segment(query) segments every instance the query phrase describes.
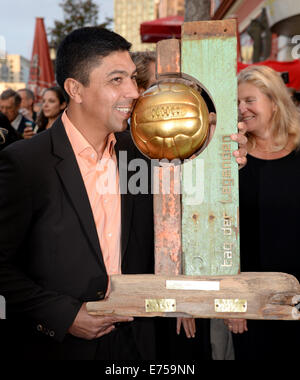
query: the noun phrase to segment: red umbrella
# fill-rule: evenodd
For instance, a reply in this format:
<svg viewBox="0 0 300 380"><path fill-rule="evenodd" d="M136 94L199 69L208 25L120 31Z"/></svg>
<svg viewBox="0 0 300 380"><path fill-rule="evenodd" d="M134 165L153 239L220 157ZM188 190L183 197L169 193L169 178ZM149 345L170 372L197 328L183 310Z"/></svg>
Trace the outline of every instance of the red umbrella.
<svg viewBox="0 0 300 380"><path fill-rule="evenodd" d="M256 63L253 64L256 65L263 65L268 66L274 69L275 71L280 72L288 72L289 74L289 83L287 83L287 86L295 89L298 90L300 89L300 59L295 59L297 60L285 62L268 60ZM239 61L237 66L238 72L243 69L250 65L244 64L240 62Z"/></svg>
<svg viewBox="0 0 300 380"><path fill-rule="evenodd" d="M36 18L35 34L34 39L31 62L30 67L30 75L28 84L30 89L34 92L37 102L40 102L41 100L44 89L53 86L55 81L53 67L52 63L50 58L49 49L43 18Z"/></svg>
<svg viewBox="0 0 300 380"><path fill-rule="evenodd" d="M140 30L141 38L142 42L155 43L159 41L165 39L174 38L181 39L181 26L184 21L184 16L169 16L171 17L162 18L151 21L143 22L140 26Z"/></svg>

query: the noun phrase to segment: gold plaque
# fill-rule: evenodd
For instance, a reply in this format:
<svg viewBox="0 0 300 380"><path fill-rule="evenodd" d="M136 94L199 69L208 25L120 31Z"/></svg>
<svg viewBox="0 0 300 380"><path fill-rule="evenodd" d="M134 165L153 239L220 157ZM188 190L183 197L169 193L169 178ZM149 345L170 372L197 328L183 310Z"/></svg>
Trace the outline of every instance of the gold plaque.
<svg viewBox="0 0 300 380"><path fill-rule="evenodd" d="M245 313L247 310L247 300L237 299L215 299L215 312L228 313Z"/></svg>
<svg viewBox="0 0 300 380"><path fill-rule="evenodd" d="M202 147L208 137L209 127L209 116L208 109L204 100L198 91L182 83L167 82L163 82L155 85L142 94L137 102L132 114L131 123L131 134L136 145L141 152L148 157L154 159L167 159L169 160L178 159L182 160L190 157Z"/></svg>
<svg viewBox="0 0 300 380"><path fill-rule="evenodd" d="M174 299L146 299L145 302L145 306L146 312L176 312L176 300Z"/></svg>

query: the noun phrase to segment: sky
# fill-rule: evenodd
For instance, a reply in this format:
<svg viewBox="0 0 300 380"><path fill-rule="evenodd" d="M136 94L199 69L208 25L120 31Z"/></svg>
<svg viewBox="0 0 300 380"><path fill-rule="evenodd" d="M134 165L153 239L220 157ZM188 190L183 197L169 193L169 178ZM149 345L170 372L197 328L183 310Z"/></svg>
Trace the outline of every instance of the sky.
<svg viewBox="0 0 300 380"><path fill-rule="evenodd" d="M36 17L43 17L45 25L46 31L50 28L54 26L54 20L63 21L63 12L60 6L61 0L0 0L0 46L0 50L4 43L5 43L7 54L19 54L28 59L31 59L32 48L33 42ZM98 19L99 23L103 22L106 17L113 17L113 0L93 0L99 7L99 15Z"/></svg>

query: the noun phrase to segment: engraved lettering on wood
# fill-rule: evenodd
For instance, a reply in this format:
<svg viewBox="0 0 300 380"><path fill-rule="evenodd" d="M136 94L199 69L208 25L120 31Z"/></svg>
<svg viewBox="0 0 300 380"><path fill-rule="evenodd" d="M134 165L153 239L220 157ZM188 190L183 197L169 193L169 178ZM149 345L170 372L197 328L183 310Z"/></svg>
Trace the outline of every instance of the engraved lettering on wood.
<svg viewBox="0 0 300 380"><path fill-rule="evenodd" d="M192 180L185 175L186 164L183 165L183 192L182 201L183 205L182 224L183 258L185 274L192 275L231 275L239 273L238 181L238 168L232 154L233 150L237 149L237 144L230 139L230 135L237 131L237 94L236 71L236 20L190 22L184 24L182 38L182 72L195 78L200 82L210 95L216 108L217 118L217 125L212 139L207 147L194 161L203 160L205 177L202 203L191 205L186 189L186 182ZM193 223L193 216L197 222Z"/></svg>

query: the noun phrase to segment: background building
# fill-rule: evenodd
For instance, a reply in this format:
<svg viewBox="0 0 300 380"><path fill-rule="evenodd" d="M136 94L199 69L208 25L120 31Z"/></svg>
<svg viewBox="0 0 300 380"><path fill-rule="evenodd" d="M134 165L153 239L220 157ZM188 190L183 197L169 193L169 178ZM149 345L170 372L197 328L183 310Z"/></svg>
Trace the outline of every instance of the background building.
<svg viewBox="0 0 300 380"><path fill-rule="evenodd" d="M9 70L9 81L14 82L28 82L29 77L30 65L30 61L20 55L14 54L8 54L7 57L7 63Z"/></svg>
<svg viewBox="0 0 300 380"><path fill-rule="evenodd" d="M183 16L184 16L185 6L185 0L160 0L158 9L159 11L159 18L161 18L178 15Z"/></svg>
<svg viewBox="0 0 300 380"><path fill-rule="evenodd" d="M158 9L159 1L155 0L114 0L114 31L122 36L132 43L132 51L136 51L155 50L155 44L146 44L141 42L140 31L140 24L145 21L149 21L158 18Z"/></svg>
<svg viewBox="0 0 300 380"><path fill-rule="evenodd" d="M142 22L156 20L154 19L178 15L184 16L185 0L114 0L114 31L118 33L132 43L132 51L137 51L154 50L156 46L155 44L141 42L140 29L140 25Z"/></svg>
<svg viewBox="0 0 300 380"><path fill-rule="evenodd" d="M0 93L6 89L11 88L15 90L26 87L29 77L30 65L30 61L20 55L14 54L7 54L0 62Z"/></svg>
<svg viewBox="0 0 300 380"><path fill-rule="evenodd" d="M295 51L295 43L292 38L300 34L300 0L214 0L216 5L212 19L221 19L237 17L239 25L239 32L241 37L242 57L244 62L257 62L269 58L281 61L290 61L299 57L294 56L293 51Z"/></svg>

